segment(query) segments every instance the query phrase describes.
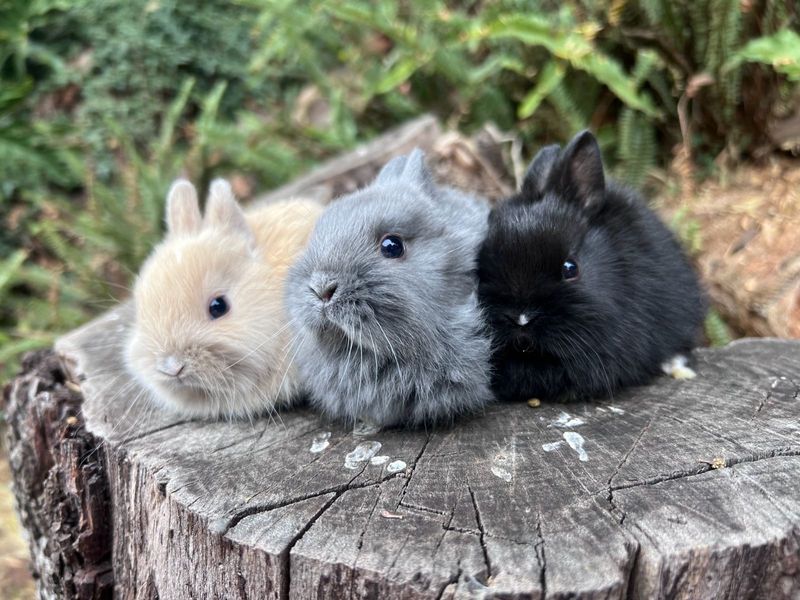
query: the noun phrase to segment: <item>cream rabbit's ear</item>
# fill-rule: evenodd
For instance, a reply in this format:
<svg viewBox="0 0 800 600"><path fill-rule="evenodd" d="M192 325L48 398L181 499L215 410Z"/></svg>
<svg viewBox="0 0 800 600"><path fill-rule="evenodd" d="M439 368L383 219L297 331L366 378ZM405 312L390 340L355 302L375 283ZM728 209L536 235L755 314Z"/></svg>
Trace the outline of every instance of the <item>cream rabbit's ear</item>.
<svg viewBox="0 0 800 600"><path fill-rule="evenodd" d="M236 199L229 182L223 179L216 179L211 184L208 200L206 204L204 222L205 227L221 229L253 237L252 231L248 224L243 211Z"/></svg>
<svg viewBox="0 0 800 600"><path fill-rule="evenodd" d="M199 207L197 191L191 183L184 179L178 179L172 185L167 196L166 209L166 219L169 235L188 235L200 231L202 219Z"/></svg>

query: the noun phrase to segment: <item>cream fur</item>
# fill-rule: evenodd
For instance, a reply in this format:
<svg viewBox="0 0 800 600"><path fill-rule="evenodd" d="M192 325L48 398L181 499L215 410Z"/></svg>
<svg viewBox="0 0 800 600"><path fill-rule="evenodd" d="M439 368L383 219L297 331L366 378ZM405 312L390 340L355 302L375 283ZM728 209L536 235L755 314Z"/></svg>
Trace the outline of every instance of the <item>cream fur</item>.
<svg viewBox="0 0 800 600"><path fill-rule="evenodd" d="M151 393L153 401L191 417L250 417L291 401L299 392L297 373L291 365L291 336L283 306L285 272L304 247L322 208L318 203L302 200L287 200L242 213L226 181L213 182L204 220L199 227L199 208L191 206L188 182L173 185L168 201L167 220L171 231L143 265L133 291L137 319L127 347L127 367ZM178 378L157 371L158 359L173 356L185 367ZM211 319L207 310L210 300L222 294L228 301L230 312L217 319Z"/></svg>

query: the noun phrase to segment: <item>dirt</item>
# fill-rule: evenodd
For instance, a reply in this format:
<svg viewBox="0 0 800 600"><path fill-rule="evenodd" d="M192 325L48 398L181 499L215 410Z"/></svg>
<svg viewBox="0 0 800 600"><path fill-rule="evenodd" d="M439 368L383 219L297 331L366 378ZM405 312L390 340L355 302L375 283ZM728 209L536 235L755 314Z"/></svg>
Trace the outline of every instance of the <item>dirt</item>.
<svg viewBox="0 0 800 600"><path fill-rule="evenodd" d="M800 338L800 160L773 156L763 165L742 165L736 172L709 180L694 189L685 186L684 191L662 197L664 207L677 221L679 230L683 230L684 238L695 251L698 265L716 308L727 322L741 335L772 336Z"/></svg>
<svg viewBox="0 0 800 600"><path fill-rule="evenodd" d="M0 448L0 588L4 600L26 600L34 597L35 591L34 583L29 571L29 557L27 545L22 535L22 531L14 509L14 502L10 484L11 476L6 454L4 448Z"/></svg>

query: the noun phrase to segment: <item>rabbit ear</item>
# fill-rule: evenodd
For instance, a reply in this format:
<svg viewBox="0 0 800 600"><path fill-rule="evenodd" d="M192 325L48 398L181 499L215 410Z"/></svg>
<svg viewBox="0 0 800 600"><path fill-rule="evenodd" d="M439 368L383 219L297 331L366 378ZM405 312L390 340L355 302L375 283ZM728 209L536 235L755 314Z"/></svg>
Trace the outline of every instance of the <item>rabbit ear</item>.
<svg viewBox="0 0 800 600"><path fill-rule="evenodd" d="M526 197L534 201L541 199L543 193L550 174L558 159L561 149L559 145L553 144L542 148L536 155L527 170L522 181L521 190Z"/></svg>
<svg viewBox="0 0 800 600"><path fill-rule="evenodd" d="M591 132L585 130L575 136L563 152L558 168L551 175L549 183L554 183L558 190L563 195L579 203L584 210L595 213L602 206L605 196L605 179L600 149L595 138Z"/></svg>
<svg viewBox="0 0 800 600"><path fill-rule="evenodd" d="M212 228L218 228L253 237L250 227L247 222L243 211L237 201L229 183L223 179L216 179L211 184L205 210L204 226Z"/></svg>
<svg viewBox="0 0 800 600"><path fill-rule="evenodd" d="M184 179L178 179L172 185L167 196L166 209L166 219L169 235L186 235L198 232L201 226L201 217L196 189L190 182Z"/></svg>
<svg viewBox="0 0 800 600"><path fill-rule="evenodd" d="M387 163L380 172L375 181L377 183L386 183L399 180L426 188L432 183L432 177L425 163L425 155L423 151L416 147L409 155L396 157Z"/></svg>

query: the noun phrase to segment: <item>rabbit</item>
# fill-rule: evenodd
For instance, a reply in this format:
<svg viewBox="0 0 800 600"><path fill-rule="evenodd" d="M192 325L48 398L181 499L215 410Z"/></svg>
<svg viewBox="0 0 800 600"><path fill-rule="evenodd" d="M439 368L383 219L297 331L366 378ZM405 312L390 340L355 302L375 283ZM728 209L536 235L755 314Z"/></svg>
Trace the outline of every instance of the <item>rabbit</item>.
<svg viewBox="0 0 800 600"><path fill-rule="evenodd" d="M280 404L289 404L301 391L295 370L290 367L285 350L290 337L283 302L285 280L292 261L301 252L323 207L315 202L300 200L281 201L244 214L226 180L213 181L204 217L201 217L196 190L187 180L177 180L168 193L166 215L168 234L145 262L134 285L135 320L126 347L126 366L155 402L183 416L205 418L251 418Z"/></svg>
<svg viewBox="0 0 800 600"><path fill-rule="evenodd" d="M379 428L424 426L453 421L458 415L479 411L492 400L489 375L490 339L477 299L476 261L478 248L487 230L488 203L434 183L421 150L416 149L409 155L395 158L386 164L372 184L331 204L320 218L304 253L290 271L287 288L287 307L298 336L295 360L309 390L311 404L330 417L352 424L360 422Z"/></svg>
<svg viewBox="0 0 800 600"><path fill-rule="evenodd" d="M707 306L698 278L677 240L636 192L605 178L600 150L594 136L586 130L576 135L563 150L557 144L542 148L531 163L518 193L494 206L489 218L489 232L479 252L479 298L493 332L492 387L500 400L569 400L608 397L622 387L647 383L677 355L688 353L698 340ZM685 366L685 357L674 364Z"/></svg>

